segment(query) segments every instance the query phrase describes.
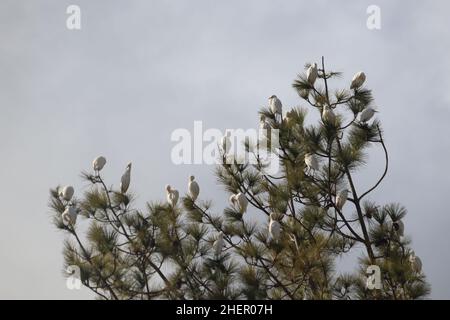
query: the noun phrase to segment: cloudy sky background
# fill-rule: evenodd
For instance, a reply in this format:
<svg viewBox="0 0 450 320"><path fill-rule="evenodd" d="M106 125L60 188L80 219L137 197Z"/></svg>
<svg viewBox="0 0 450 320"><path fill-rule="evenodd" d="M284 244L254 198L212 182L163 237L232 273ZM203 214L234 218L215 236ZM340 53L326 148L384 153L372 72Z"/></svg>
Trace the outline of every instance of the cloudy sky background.
<svg viewBox="0 0 450 320"><path fill-rule="evenodd" d="M181 191L185 190L188 174L195 174L202 188L201 199L213 199L219 213L228 197L216 183L211 165L176 166L171 163L171 132L177 128L193 129L193 120L203 120L205 128L253 128L258 124L257 112L271 94L277 94L286 108L301 104L290 84L306 62L317 61L325 54L328 67L345 73L338 85L347 85L355 72L364 70L368 76L367 85L373 90L384 128L391 161L389 176L370 198L381 203L400 202L410 210L405 222L407 234L412 236L414 249L423 260L425 272L432 286L432 298L450 298L450 254L448 198L449 188L448 158L450 153L450 93L450 24L448 20L449 1L230 1L81 1L33 1L1 0L0 7L0 187L2 226L0 234L0 298L76 299L93 297L87 290L71 291L66 288L62 270L62 234L51 224L50 211L47 207L48 189L59 184L73 184L79 194L87 185L79 179L79 171L89 169L93 157L102 154L109 160L104 172L108 182L117 184L128 161L134 164L131 190L139 195L137 204L142 205L145 201L163 199L165 183L170 183ZM382 152L373 150L369 167L357 178L362 189L375 181L382 170ZM71 4L80 5L82 12L82 31L69 31L66 27L66 7ZM381 30L371 31L366 28L366 8L374 3L381 8Z"/></svg>

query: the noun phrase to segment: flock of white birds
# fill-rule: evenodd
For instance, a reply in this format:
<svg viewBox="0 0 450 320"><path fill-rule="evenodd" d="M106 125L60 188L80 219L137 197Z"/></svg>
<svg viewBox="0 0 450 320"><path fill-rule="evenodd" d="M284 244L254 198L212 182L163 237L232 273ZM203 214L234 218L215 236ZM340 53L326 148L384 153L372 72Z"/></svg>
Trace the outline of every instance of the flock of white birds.
<svg viewBox="0 0 450 320"><path fill-rule="evenodd" d="M275 115L275 119L283 119L282 112L282 103L276 95L272 95L269 99L269 110ZM329 105L324 105L322 112L322 119L324 123L329 124L336 124L336 116L333 110ZM308 68L306 74L306 79L308 83L313 87L318 77L318 72L317 63L312 63ZM358 72L353 77L350 85L350 89L356 90L360 88L364 83L366 79L366 76L364 72ZM367 123L374 116L377 111L371 107L368 107L363 110L360 113L359 121L362 123ZM270 128L266 121L265 115L261 115L260 120L260 129L266 130ZM290 121L290 112L286 112L285 121Z"/></svg>
<svg viewBox="0 0 450 320"><path fill-rule="evenodd" d="M66 201L66 208L62 215L62 220L65 225L75 225L78 212L71 201L74 194L74 188L71 186L65 186L59 190L59 195L62 200ZM229 200L232 207L242 215L247 211L249 201L244 193L239 192L230 196ZM271 240L278 241L282 234L282 226L276 217L276 213L271 213L269 217L268 231ZM282 104L276 95L272 95L269 99L269 109L275 115L275 119L283 120L282 111ZM193 202L197 201L200 191L199 185L195 180L195 176L189 176L187 190L189 195ZM120 191L123 195L128 191L130 184L132 163L129 163L121 178L120 185ZM171 208L175 208L179 199L179 191L173 188L169 185L165 185L167 202ZM320 169L320 165L318 160L314 154L309 153L304 156L305 165L309 171L314 173ZM336 193L335 202L335 206L337 210L342 210L348 198L349 190L344 188ZM220 256L225 246L224 233L220 232L213 244L212 248L216 257ZM323 107L322 116L322 122L329 124L334 124L336 120L336 116L330 106L327 105ZM306 74L306 79L312 87L318 77L317 63L313 63L308 68ZM359 72L354 75L349 89L356 90L362 86L366 79L364 72ZM374 115L377 111L369 106L360 113L360 123L367 123ZM96 175L103 169L106 164L106 157L100 156L93 160L92 166ZM222 139L221 144L222 149L225 155L229 153L231 145L231 133L229 130ZM412 252L409 258L412 267L415 272L421 272L422 266L421 260ZM400 220L392 223L392 227L396 232L399 237L404 235L404 223ZM260 120L260 129L270 129L270 125L266 121L265 115L261 115ZM291 113L289 111L286 115L285 120L289 122Z"/></svg>
<svg viewBox="0 0 450 320"><path fill-rule="evenodd" d="M269 96L269 109L275 116L275 120L283 120L283 108L281 100L275 95ZM320 164L316 156L311 153L305 154L304 161L308 172L313 174L320 169ZM337 117L331 106L325 105L322 109L321 117L323 122L328 125L335 125ZM281 234L281 225L276 219L273 213L270 215L269 228L269 233L272 239L277 240ZM347 200L350 192L346 187L341 190L336 192L335 201L335 206L337 210L342 210ZM362 87L366 80L366 74L361 71L356 73L353 77L350 85L350 89L355 91ZM318 76L318 68L317 63L312 63L308 68L306 72L306 80L313 88ZM362 125L368 123L378 111L369 106L360 112L359 117L359 121ZM397 236L404 236L404 223L400 220L391 223L391 227L395 231ZM421 272L422 264L420 259L412 252L410 259L413 269L417 272ZM261 114L259 127L263 132L270 129L270 125L266 121L266 117ZM292 112L288 111L284 117L284 121L289 124L292 119ZM235 202L234 197L237 195L232 195L230 201Z"/></svg>
<svg viewBox="0 0 450 320"><path fill-rule="evenodd" d="M276 95L272 95L269 99L269 110L276 116L276 120L279 116L282 120L282 104L280 100ZM314 172L320 170L320 165L316 156L311 153L305 154L304 161L309 172ZM322 112L322 121L327 124L336 124L336 116L333 110L329 105L324 105ZM306 81L313 87L318 77L318 68L317 63L312 63L308 68L306 72ZM350 89L357 90L363 85L366 79L366 76L364 72L357 72L353 77L350 85ZM335 205L341 211L347 199L349 190L346 188L336 193ZM374 116L377 111L370 107L366 107L360 114L359 122L366 123ZM260 120L260 129L267 129L270 127L266 121L265 115L261 115ZM291 112L287 112L284 120L288 123L291 119Z"/></svg>

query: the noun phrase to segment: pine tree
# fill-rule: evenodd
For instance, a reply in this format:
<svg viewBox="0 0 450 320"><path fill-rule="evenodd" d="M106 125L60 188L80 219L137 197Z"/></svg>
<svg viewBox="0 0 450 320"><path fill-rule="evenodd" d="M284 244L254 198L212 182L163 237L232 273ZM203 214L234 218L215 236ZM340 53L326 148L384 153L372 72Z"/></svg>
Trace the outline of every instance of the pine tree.
<svg viewBox="0 0 450 320"><path fill-rule="evenodd" d="M221 155L223 162L216 169L217 179L231 196L230 206L221 213L213 212L211 202L201 200L195 195L187 196L178 201L178 192L167 186L168 202L149 202L145 211L134 208L132 194L108 186L100 172L104 164L94 164L94 173L82 173L82 178L90 183L90 187L79 199L72 196L74 190L58 188L51 190L50 202L56 226L69 234L64 247L65 267L76 265L80 268L82 283L103 299L418 299L426 297L430 289L421 270L421 263L410 248L410 239L404 236L403 221L407 210L398 204L379 205L368 199L371 192L380 186L388 171L388 154L379 120L374 119L373 99L371 91L363 86L366 75L358 73L349 88L331 91L330 80L340 76L337 72L326 71L323 57L320 65L307 63L305 70L294 82L293 87L313 112L320 114L320 121L314 125L306 125L306 108L292 108L283 119L280 113L281 104L260 110L261 127L279 131L278 146L269 150L279 157L280 169L276 175L267 173L267 165L259 156L261 141L244 143L247 152L255 155L257 163L241 163L234 158L231 162L225 149ZM359 190L357 183L357 173L366 163L366 150L372 146L380 146L385 156L385 171L369 190ZM341 274L336 270L338 257L356 253L361 257L352 274ZM377 266L380 271L381 288L372 288L367 284L368 266ZM252 222L246 215L247 204L260 215L260 219ZM77 215L83 216L85 221L77 223Z"/></svg>

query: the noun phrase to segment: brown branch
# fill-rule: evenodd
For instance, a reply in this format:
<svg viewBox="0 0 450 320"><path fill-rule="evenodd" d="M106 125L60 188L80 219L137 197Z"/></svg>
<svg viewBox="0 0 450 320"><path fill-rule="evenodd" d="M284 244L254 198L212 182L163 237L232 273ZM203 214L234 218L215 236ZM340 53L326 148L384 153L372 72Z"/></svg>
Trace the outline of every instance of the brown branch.
<svg viewBox="0 0 450 320"><path fill-rule="evenodd" d="M387 149L385 145L384 141L382 137L381 131L378 125L377 126L378 130L381 144L385 155L385 168L383 173L381 177L374 186L360 196L360 200L368 194L377 188L384 179L385 178L388 171L389 163L389 159Z"/></svg>

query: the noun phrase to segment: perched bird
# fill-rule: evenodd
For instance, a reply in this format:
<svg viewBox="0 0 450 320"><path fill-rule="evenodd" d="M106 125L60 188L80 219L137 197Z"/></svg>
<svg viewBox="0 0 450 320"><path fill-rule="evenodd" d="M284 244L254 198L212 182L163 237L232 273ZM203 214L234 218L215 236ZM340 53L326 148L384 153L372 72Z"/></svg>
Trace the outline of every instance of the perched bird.
<svg viewBox="0 0 450 320"><path fill-rule="evenodd" d="M64 225L68 226L69 224L73 226L74 225L75 225L77 218L77 213L76 209L72 206L68 205L65 210L62 214L62 220L64 224Z"/></svg>
<svg viewBox="0 0 450 320"><path fill-rule="evenodd" d="M333 111L329 106L325 105L323 108L322 114L322 118L325 123L334 125L336 122L336 117Z"/></svg>
<svg viewBox="0 0 450 320"><path fill-rule="evenodd" d="M132 164L131 162L127 165L125 173L122 175L121 180L120 189L121 187L121 193L124 194L126 193L129 187L130 183L131 175L131 170Z"/></svg>
<svg viewBox="0 0 450 320"><path fill-rule="evenodd" d="M275 214L271 212L270 216L269 229L269 233L272 239L276 240L275 241L279 239L281 232L281 226L279 222L275 219Z"/></svg>
<svg viewBox="0 0 450 320"><path fill-rule="evenodd" d="M314 171L319 170L319 164L317 158L312 154L306 154L304 159L305 163L309 170L313 170Z"/></svg>
<svg viewBox="0 0 450 320"><path fill-rule="evenodd" d="M231 204L236 207L241 214L245 213L247 210L248 205L248 201L246 197L243 193L240 192L236 194L231 196L230 199Z"/></svg>
<svg viewBox="0 0 450 320"><path fill-rule="evenodd" d="M350 192L346 189L342 190L336 195L335 204L336 202L336 206L339 210L343 210L342 209L348 198L348 192Z"/></svg>
<svg viewBox="0 0 450 320"><path fill-rule="evenodd" d="M282 104L280 100L278 99L276 95L271 95L273 96L269 97L269 107L271 111L275 116L275 117L279 116L281 119L282 115Z"/></svg>
<svg viewBox="0 0 450 320"><path fill-rule="evenodd" d="M361 71L361 72L356 73L353 78L351 84L350 88L353 89L354 89L358 88L362 86L366 79L366 77L365 73Z"/></svg>
<svg viewBox="0 0 450 320"><path fill-rule="evenodd" d="M195 177L191 175L189 178L188 187L188 191L190 196L192 200L193 201L195 202L199 194L200 190L198 183L195 181Z"/></svg>
<svg viewBox="0 0 450 320"><path fill-rule="evenodd" d="M368 107L361 112L360 117L360 122L365 123L369 121L374 115L377 111L370 107Z"/></svg>
<svg viewBox="0 0 450 320"><path fill-rule="evenodd" d="M98 156L100 157L95 158L92 163L94 171L98 173L98 172L102 170L106 163L106 158L102 156Z"/></svg>
<svg viewBox="0 0 450 320"><path fill-rule="evenodd" d="M60 188L59 196L63 198L64 200L69 201L71 200L74 194L74 188L71 186L66 186L61 189Z"/></svg>
<svg viewBox="0 0 450 320"><path fill-rule="evenodd" d="M400 220L396 221L394 221L392 225L394 229L399 236L404 236L404 223Z"/></svg>
<svg viewBox="0 0 450 320"><path fill-rule="evenodd" d="M223 240L224 235L223 232L221 232L218 234L218 238L214 241L213 246L214 253L217 258L221 253L223 249L224 245L224 238Z"/></svg>
<svg viewBox="0 0 450 320"><path fill-rule="evenodd" d="M309 84L311 84L313 87L318 75L317 63L312 63L307 70L306 74L306 78Z"/></svg>
<svg viewBox="0 0 450 320"><path fill-rule="evenodd" d="M222 149L224 153L224 155L228 154L231 148L231 132L229 131L227 131L225 136L222 137L221 144Z"/></svg>
<svg viewBox="0 0 450 320"><path fill-rule="evenodd" d="M179 198L179 194L178 190L172 189L170 185L166 185L166 194L168 203L173 207L175 207L177 203Z"/></svg>
<svg viewBox="0 0 450 320"><path fill-rule="evenodd" d="M409 261L414 272L419 273L422 271L422 263L420 258L415 255L414 251L412 251L409 257Z"/></svg>

